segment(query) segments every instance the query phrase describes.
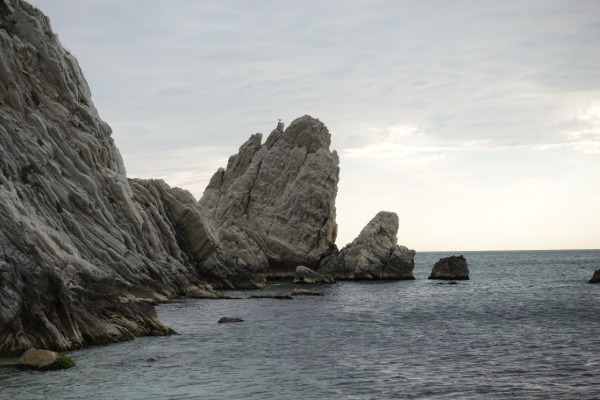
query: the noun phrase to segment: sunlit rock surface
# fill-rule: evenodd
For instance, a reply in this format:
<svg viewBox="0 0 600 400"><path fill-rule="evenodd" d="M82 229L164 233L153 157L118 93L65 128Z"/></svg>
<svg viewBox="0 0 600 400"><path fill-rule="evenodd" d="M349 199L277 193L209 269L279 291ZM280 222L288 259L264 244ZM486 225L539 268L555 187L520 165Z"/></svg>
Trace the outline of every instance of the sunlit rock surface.
<svg viewBox="0 0 600 400"><path fill-rule="evenodd" d="M331 135L323 123L309 116L304 116L293 121L286 130L281 122L263 144L261 134L253 135L228 162L227 168L218 170L213 176L200 201L208 219L218 228L218 233L223 246L207 263L208 268L218 269L223 266L231 270L240 267L256 273L268 276L293 276L298 265L316 268L321 256L335 241L337 233L335 202L339 177L339 159L337 153L329 150Z"/></svg>
<svg viewBox="0 0 600 400"><path fill-rule="evenodd" d="M377 214L362 230L357 238L351 243L338 252L334 247L321 261L317 272L329 275L335 279L350 280L408 279L413 279L414 259L415 251L402 246L397 246L397 234L399 226L399 220L396 213L382 211Z"/></svg>

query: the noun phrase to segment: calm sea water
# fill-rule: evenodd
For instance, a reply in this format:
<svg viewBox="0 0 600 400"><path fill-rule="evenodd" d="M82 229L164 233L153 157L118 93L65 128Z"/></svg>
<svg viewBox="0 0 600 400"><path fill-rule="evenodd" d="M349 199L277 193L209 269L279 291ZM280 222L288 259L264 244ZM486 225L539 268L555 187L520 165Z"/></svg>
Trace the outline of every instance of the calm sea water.
<svg viewBox="0 0 600 400"><path fill-rule="evenodd" d="M415 281L366 283L346 282L312 288L326 294L321 297L297 297L293 300L255 299L229 300L179 300L158 307L160 318L181 334L176 336L140 338L129 342L68 352L78 365L70 370L46 373L20 372L5 366L0 369L0 399L356 399L600 399L600 285L587 284L594 270L600 267L600 250L592 251L510 252L463 252L470 266L471 280L452 285L426 280L434 261L450 253L421 253L416 256ZM284 282L271 282L264 293L291 292L294 285ZM216 324L220 316L238 316L246 321L238 324ZM247 297L249 292L233 292L236 296Z"/></svg>

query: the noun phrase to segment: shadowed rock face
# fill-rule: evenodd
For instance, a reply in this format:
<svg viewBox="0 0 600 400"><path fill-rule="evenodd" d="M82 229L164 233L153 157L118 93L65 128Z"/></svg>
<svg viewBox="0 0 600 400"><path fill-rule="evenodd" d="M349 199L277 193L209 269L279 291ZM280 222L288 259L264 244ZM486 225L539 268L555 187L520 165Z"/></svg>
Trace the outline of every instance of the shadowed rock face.
<svg viewBox="0 0 600 400"><path fill-rule="evenodd" d="M335 220L335 200L339 175L339 159L336 152L330 152L330 134L322 122L309 116L296 119L285 131L281 122L263 144L261 134L255 134L241 147L238 153L230 158L226 169L219 169L213 176L200 201L208 219L218 228L218 233L223 246L206 264L208 268L216 269L224 265L230 270L242 267L250 271L270 276L293 276L298 264L316 269L321 255L335 242L337 227Z"/></svg>
<svg viewBox="0 0 600 400"><path fill-rule="evenodd" d="M397 213L381 211L363 229L357 238L351 243L338 252L336 248L332 248L321 261L317 272L329 275L336 279L362 280L381 279L413 279L414 259L415 251L402 246L397 245L397 233L399 226L399 221Z"/></svg>
<svg viewBox="0 0 600 400"><path fill-rule="evenodd" d="M469 280L469 271L466 259L462 256L452 256L440 259L435 264L430 275L429 279L456 280Z"/></svg>
<svg viewBox="0 0 600 400"><path fill-rule="evenodd" d="M170 188L162 181L127 180L121 157L111 137L111 129L99 116L91 100L90 91L75 59L65 51L52 31L48 20L41 12L21 0L0 0L0 354L17 352L33 347L61 350L89 344L116 341L143 334L166 334L173 332L158 320L154 309L148 302L164 301L169 297L212 288L197 272L198 260L208 257L218 246L217 234L205 221L195 200L186 191ZM210 281L218 282L218 276L209 276Z"/></svg>
<svg viewBox="0 0 600 400"><path fill-rule="evenodd" d="M596 269L589 283L599 283L600 285L600 269L597 270Z"/></svg>

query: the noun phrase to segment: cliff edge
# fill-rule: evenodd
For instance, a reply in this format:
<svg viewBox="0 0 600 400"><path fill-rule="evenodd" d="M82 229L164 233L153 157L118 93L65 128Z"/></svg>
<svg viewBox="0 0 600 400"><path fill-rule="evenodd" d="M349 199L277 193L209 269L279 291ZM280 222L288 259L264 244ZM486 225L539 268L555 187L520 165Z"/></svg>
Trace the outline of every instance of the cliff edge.
<svg viewBox="0 0 600 400"><path fill-rule="evenodd" d="M126 178L123 162L111 136L111 128L99 117L91 99L90 91L75 58L63 49L48 20L40 11L23 1L0 0L0 202L0 354L15 353L33 347L61 350L89 344L122 340L144 334L157 335L172 332L159 321L151 304L177 295L212 292L209 281L218 284L218 279L200 276L197 269L198 260L208 257L218 245L217 235L204 218L191 194L179 189L171 189L162 181L131 181Z"/></svg>

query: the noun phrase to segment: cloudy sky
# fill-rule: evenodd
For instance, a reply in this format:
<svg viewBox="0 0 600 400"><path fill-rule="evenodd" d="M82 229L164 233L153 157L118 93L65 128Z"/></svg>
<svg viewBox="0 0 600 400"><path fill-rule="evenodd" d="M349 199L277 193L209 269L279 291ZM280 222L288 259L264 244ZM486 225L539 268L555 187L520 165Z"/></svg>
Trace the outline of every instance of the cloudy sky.
<svg viewBox="0 0 600 400"><path fill-rule="evenodd" d="M600 2L595 0L493 1L308 0L248 1L30 0L48 16L64 47L77 57L87 79L101 117L111 125L130 177L163 178L170 184L188 189L199 199L211 175L254 132L270 133L280 117L286 124L307 113L326 123L332 135L332 148L339 152L341 172L337 202L339 247L352 240L379 210L395 211L400 215L399 243L418 250L600 249Z"/></svg>

